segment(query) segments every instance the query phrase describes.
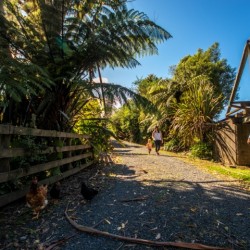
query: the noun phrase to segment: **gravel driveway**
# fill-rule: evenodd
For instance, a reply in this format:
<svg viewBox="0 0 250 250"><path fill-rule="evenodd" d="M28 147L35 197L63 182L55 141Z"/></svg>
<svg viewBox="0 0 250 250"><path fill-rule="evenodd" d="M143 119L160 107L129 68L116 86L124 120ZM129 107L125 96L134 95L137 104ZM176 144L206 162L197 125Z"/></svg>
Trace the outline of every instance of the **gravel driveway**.
<svg viewBox="0 0 250 250"><path fill-rule="evenodd" d="M78 230L69 223L64 214L66 206L69 217L79 224L117 235L160 242L187 242L234 249L250 249L250 193L240 188L234 180L221 179L176 158L169 156L163 152L158 156L153 152L149 156L145 147L127 142L125 148L115 144L114 152L112 156L114 163L108 164L99 164L94 167L62 181L62 199L56 204L50 203L40 216L39 220L31 221L31 213L22 201L10 205L0 210L0 221L1 225L0 240L0 249L30 249L103 250L134 249L138 250L151 249L180 249L172 247L157 247L120 241L97 235L86 234ZM89 185L99 189L98 195L90 202L85 202L80 195L80 181L86 181Z"/></svg>

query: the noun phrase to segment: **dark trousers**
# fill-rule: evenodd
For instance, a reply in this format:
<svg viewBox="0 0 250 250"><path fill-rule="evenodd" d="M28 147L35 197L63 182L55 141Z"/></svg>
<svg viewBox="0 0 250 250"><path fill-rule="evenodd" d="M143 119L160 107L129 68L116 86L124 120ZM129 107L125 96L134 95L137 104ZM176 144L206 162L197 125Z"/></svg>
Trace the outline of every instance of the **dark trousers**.
<svg viewBox="0 0 250 250"><path fill-rule="evenodd" d="M161 140L156 140L154 141L155 143L155 150L157 153L160 149L161 144Z"/></svg>

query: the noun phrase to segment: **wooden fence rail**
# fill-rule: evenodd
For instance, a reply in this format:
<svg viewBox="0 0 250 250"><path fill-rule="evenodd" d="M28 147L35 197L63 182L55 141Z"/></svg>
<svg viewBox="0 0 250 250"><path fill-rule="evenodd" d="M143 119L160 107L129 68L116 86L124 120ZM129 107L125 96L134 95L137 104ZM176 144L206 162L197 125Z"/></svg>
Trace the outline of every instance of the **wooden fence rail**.
<svg viewBox="0 0 250 250"><path fill-rule="evenodd" d="M69 133L22 127L17 127L10 125L0 125L0 191L3 192L4 188L9 187L10 190L4 194L0 196L0 207L23 197L29 189L31 177L35 175L42 176L46 172L46 178L40 178L39 184L50 184L74 174L91 165L94 163L94 159L93 150L89 140L92 138L88 135L84 135L73 133ZM29 162L30 158L36 156L42 156L42 162ZM31 145L28 147L22 144L25 138L30 140ZM12 183L16 182L18 179L21 186L18 190Z"/></svg>

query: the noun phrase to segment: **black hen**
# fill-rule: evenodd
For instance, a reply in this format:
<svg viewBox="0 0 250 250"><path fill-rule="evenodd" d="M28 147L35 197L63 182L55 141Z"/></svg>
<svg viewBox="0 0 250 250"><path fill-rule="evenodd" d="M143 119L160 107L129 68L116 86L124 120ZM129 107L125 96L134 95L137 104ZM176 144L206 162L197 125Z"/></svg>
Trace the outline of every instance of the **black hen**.
<svg viewBox="0 0 250 250"><path fill-rule="evenodd" d="M50 191L50 195L52 199L60 199L60 196L61 186L60 182L55 182Z"/></svg>
<svg viewBox="0 0 250 250"><path fill-rule="evenodd" d="M93 199L95 195L99 194L98 193L98 190L92 189L94 188L87 187L87 185L83 182L81 186L81 193L84 199L89 200Z"/></svg>

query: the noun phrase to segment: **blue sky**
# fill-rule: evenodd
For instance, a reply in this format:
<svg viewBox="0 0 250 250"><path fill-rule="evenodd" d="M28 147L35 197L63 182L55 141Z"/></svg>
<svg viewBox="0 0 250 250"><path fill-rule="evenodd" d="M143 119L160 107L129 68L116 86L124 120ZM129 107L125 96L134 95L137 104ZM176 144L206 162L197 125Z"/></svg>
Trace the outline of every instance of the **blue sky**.
<svg viewBox="0 0 250 250"><path fill-rule="evenodd" d="M119 84L131 88L134 81L138 78L144 78L151 74L164 78L169 77L169 66L178 64L181 59L186 56L195 54L199 48L206 51L213 43L218 42L220 46L221 58L225 58L230 66L236 68L236 72L238 71L244 47L248 39L250 39L250 0L133 0L128 3L128 9L134 9L147 14L149 18L168 31L174 37L158 45L158 55L143 57L138 60L142 64L134 69L124 69L120 68L112 69L106 69L102 72L102 76L108 78L108 82ZM250 100L250 85L249 81L250 77L250 64L248 60L240 85L239 100Z"/></svg>

